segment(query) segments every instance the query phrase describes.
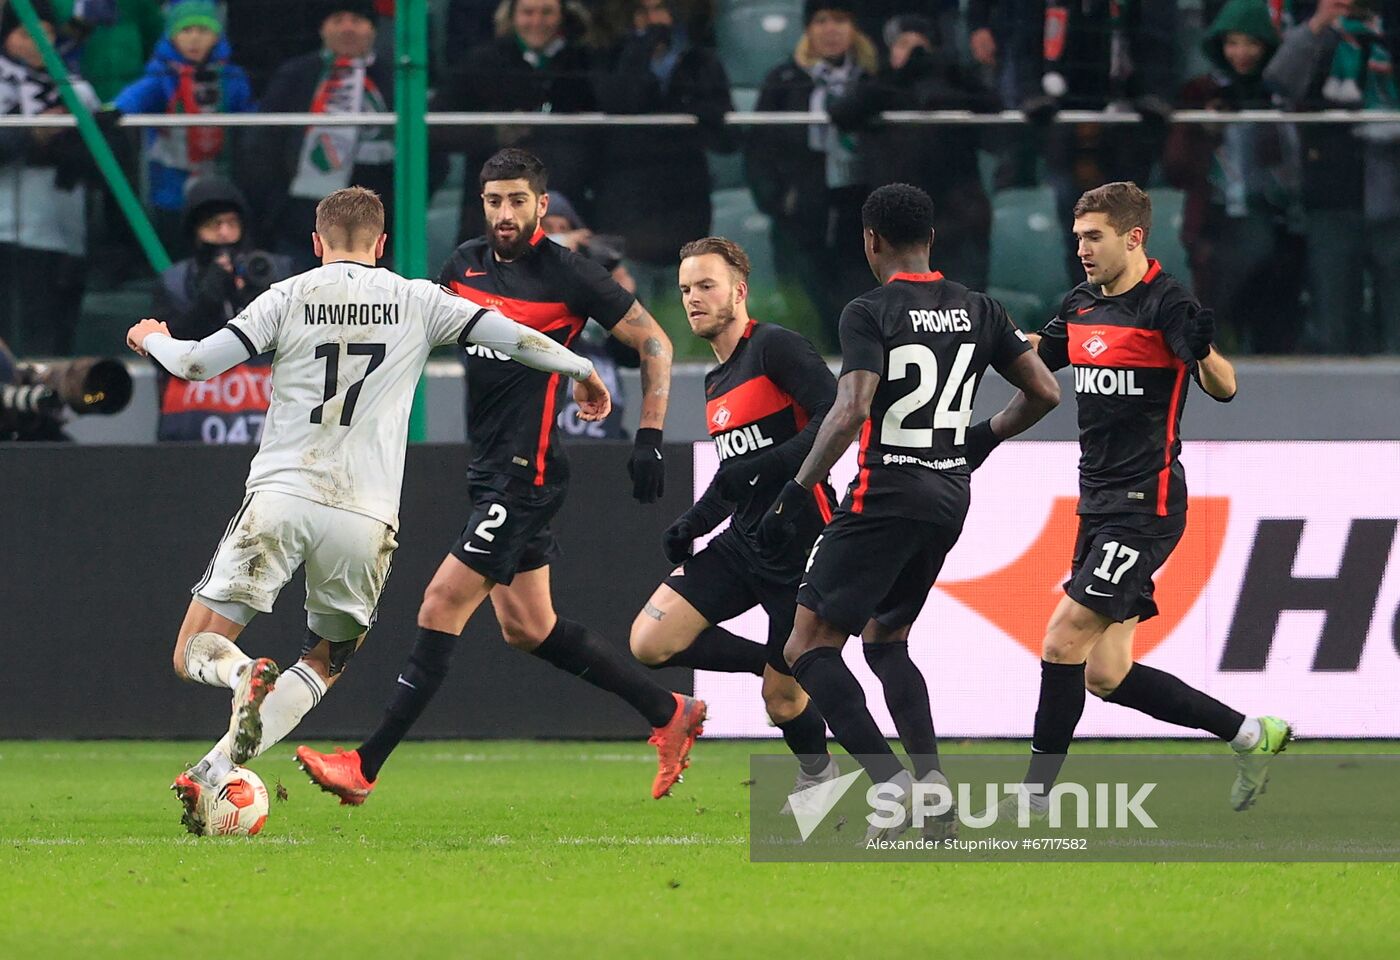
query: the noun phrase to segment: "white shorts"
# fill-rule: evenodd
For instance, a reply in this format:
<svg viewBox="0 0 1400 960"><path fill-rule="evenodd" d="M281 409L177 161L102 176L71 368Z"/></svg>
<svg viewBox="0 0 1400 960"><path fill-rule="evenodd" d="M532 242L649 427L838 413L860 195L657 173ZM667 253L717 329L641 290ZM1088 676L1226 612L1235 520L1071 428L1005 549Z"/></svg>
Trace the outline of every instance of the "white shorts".
<svg viewBox="0 0 1400 960"><path fill-rule="evenodd" d="M245 624L256 612L271 613L275 599L300 566L305 565L308 623L314 632L326 639L341 641L355 638L373 624L376 607L390 571L392 555L397 546L393 529L377 519L272 490L249 493L228 527L204 575L191 591L222 615Z"/></svg>

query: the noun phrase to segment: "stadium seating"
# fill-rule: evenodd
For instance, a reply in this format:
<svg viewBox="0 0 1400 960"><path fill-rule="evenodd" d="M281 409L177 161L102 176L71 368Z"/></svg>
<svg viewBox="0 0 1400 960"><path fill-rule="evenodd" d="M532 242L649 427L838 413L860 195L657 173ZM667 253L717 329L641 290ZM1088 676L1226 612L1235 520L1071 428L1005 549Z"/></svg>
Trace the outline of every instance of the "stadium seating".
<svg viewBox="0 0 1400 960"><path fill-rule="evenodd" d="M803 31L802 0L722 0L716 21L717 45L728 72L731 85L758 88L770 70L790 57Z"/></svg>
<svg viewBox="0 0 1400 960"><path fill-rule="evenodd" d="M712 222L712 233L737 241L749 254L752 266L750 285L749 311L758 320L778 323L807 335L823 351L835 350L835 346L826 335L810 304L800 290L785 289L777 278L770 234L771 220L757 209L747 187L716 191L713 195L714 210Z"/></svg>
<svg viewBox="0 0 1400 960"><path fill-rule="evenodd" d="M1022 329L1036 329L1043 325L1070 285L1065 272L1063 235L1055 211L1053 192L1047 187L1004 189L993 196L993 222L988 291L1003 302Z"/></svg>
<svg viewBox="0 0 1400 960"><path fill-rule="evenodd" d="M1152 201L1153 213L1153 226L1147 246L1151 256L1159 260L1163 269L1189 286L1191 285L1191 275L1188 256L1180 240L1180 233L1183 220L1184 192L1169 188L1152 188L1147 191Z"/></svg>

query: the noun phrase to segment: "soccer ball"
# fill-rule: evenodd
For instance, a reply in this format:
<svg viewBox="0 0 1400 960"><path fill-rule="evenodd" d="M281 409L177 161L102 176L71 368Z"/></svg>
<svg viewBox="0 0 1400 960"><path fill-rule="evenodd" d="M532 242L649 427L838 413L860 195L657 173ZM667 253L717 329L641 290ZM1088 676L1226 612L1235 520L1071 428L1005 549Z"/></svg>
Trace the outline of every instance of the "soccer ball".
<svg viewBox="0 0 1400 960"><path fill-rule="evenodd" d="M235 767L219 786L207 812L205 834L211 836L253 836L259 833L266 821L270 806L268 790L256 773L243 767Z"/></svg>

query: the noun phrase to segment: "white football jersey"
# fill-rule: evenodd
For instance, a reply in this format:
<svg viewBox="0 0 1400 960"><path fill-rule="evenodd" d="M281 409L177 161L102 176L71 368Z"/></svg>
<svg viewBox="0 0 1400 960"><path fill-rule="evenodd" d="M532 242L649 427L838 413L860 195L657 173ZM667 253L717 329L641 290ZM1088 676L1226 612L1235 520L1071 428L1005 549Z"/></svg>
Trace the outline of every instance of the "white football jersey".
<svg viewBox="0 0 1400 960"><path fill-rule="evenodd" d="M414 394L431 348L456 342L482 307L451 294L431 281L405 279L387 269L336 261L275 284L228 324L254 355L273 349L272 398L259 449L250 466L247 491L277 491L373 517L397 529L409 418Z"/></svg>

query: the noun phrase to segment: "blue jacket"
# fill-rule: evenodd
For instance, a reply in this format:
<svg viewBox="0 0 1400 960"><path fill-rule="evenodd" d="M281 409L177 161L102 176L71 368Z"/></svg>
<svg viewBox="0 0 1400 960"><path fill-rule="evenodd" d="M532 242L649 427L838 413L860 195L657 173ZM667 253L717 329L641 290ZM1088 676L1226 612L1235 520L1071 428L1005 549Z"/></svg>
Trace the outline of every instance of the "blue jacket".
<svg viewBox="0 0 1400 960"><path fill-rule="evenodd" d="M120 113L174 113L172 101L177 92L181 67L190 63L178 52L169 38L162 38L157 44L143 76L121 91L112 104ZM150 181L153 205L159 208L174 211L182 209L185 183L190 171L160 162L158 145L163 140L176 152L183 143L183 131L175 129L149 129L145 138L148 149L157 151L150 162ZM248 79L242 68L230 63L231 45L222 37L210 53L207 67L219 72L223 99L217 112L228 113L254 112L257 108Z"/></svg>

